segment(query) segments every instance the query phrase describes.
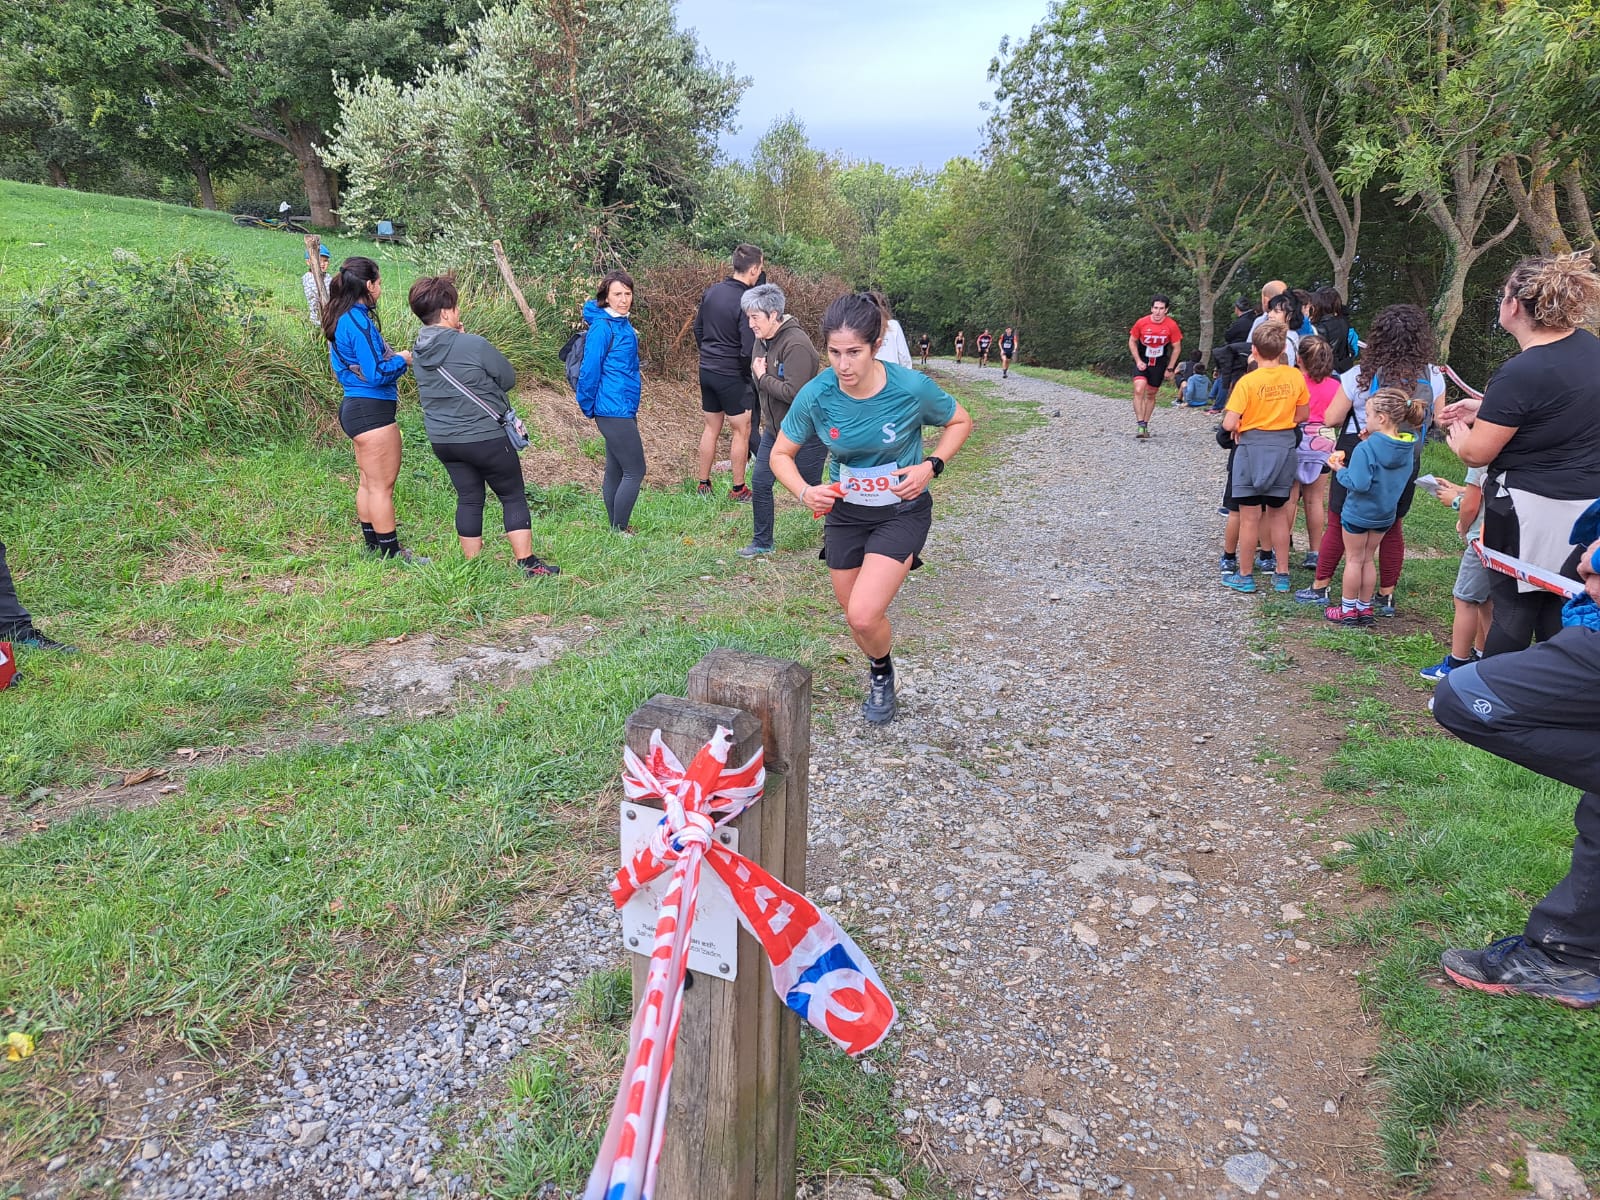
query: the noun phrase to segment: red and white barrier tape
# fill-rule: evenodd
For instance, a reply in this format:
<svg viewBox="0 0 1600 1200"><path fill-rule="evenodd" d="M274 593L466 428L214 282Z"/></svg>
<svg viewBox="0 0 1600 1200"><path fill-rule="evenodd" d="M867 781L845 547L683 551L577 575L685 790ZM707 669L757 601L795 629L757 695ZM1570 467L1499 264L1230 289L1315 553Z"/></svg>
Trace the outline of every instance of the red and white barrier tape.
<svg viewBox="0 0 1600 1200"><path fill-rule="evenodd" d="M1579 582L1520 559L1486 547L1479 538L1469 544L1487 568L1512 577L1537 588L1571 599L1585 594L1585 586Z"/></svg>
<svg viewBox="0 0 1600 1200"><path fill-rule="evenodd" d="M1480 400L1484 399L1484 393L1465 383L1451 367L1445 365L1440 368L1443 374L1457 385L1464 393L1473 398Z"/></svg>
<svg viewBox="0 0 1600 1200"><path fill-rule="evenodd" d="M654 731L645 760L625 749L624 790L629 800L660 799L666 810L648 845L617 871L610 890L619 910L638 889L671 868L671 879L660 909L643 1001L634 1016L626 1069L583 1200L650 1200L663 1139L676 1036L682 1013L684 980L702 862L708 863L731 890L741 924L760 942L770 961L773 985L788 1006L853 1056L879 1045L897 1018L896 1008L869 960L832 918L753 862L719 844L711 834L760 798L765 777L760 750L742 767L728 768L732 733L722 726L686 769Z"/></svg>

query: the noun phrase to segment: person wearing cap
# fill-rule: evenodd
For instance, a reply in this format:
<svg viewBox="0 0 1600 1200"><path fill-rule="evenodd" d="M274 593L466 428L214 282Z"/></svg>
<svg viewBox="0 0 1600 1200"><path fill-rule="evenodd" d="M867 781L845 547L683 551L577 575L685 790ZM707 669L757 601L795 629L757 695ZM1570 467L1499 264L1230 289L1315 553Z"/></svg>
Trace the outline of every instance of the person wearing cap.
<svg viewBox="0 0 1600 1200"><path fill-rule="evenodd" d="M311 323L320 328L321 322L321 296L326 285L319 281L325 277L331 256L328 248L319 242L319 262L312 265L309 249L304 253L308 268L302 277L302 285Z"/></svg>

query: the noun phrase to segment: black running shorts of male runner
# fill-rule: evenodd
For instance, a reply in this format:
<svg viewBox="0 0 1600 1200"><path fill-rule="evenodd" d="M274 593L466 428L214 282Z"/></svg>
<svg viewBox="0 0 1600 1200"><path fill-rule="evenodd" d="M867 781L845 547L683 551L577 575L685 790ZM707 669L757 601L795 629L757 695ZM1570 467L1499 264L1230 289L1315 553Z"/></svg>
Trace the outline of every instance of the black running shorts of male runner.
<svg viewBox="0 0 1600 1200"><path fill-rule="evenodd" d="M924 547L931 527L932 493L925 492L916 499L894 505L873 507L837 502L826 517L822 552L818 556L833 570L853 570L861 567L867 554L879 554L903 563L909 558L913 571L921 566L920 552Z"/></svg>
<svg viewBox="0 0 1600 1200"><path fill-rule="evenodd" d="M699 374L703 412L709 414L721 413L732 418L749 412L753 409L754 390L748 381L739 376L707 371L702 369Z"/></svg>
<svg viewBox="0 0 1600 1200"><path fill-rule="evenodd" d="M342 401L339 413L340 425L347 436L353 439L361 434L396 423L397 403L392 401L360 397L347 397Z"/></svg>
<svg viewBox="0 0 1600 1200"><path fill-rule="evenodd" d="M1135 377L1143 377L1151 389L1159 389L1163 384L1165 377L1165 363L1164 358L1147 363L1134 372Z"/></svg>

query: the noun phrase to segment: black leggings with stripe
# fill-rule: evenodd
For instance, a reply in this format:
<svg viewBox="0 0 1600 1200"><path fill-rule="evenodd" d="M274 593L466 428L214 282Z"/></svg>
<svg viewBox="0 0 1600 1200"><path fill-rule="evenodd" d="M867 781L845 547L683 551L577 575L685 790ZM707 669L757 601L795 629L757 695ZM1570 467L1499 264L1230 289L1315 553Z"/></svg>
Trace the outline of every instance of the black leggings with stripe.
<svg viewBox="0 0 1600 1200"><path fill-rule="evenodd" d="M486 498L485 485L492 489L502 504L505 532L531 529L531 517L520 460L504 435L487 440L467 443L433 443L432 449L447 471L458 495L455 520L456 532L461 537L482 538Z"/></svg>

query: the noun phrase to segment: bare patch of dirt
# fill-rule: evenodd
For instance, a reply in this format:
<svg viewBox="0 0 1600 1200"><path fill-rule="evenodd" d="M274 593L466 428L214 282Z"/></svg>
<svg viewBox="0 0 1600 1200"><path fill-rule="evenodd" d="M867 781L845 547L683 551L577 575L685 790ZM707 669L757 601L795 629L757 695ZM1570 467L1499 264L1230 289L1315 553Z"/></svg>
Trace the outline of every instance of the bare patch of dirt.
<svg viewBox="0 0 1600 1200"><path fill-rule="evenodd" d="M453 709L462 698L486 686L513 687L528 680L538 670L551 665L568 644L562 637L523 634L504 645L464 644L430 634L393 638L380 645L349 653L333 661L330 669L350 686L355 694L351 711L355 716L380 717L396 714L411 718L434 715Z"/></svg>
<svg viewBox="0 0 1600 1200"><path fill-rule="evenodd" d="M571 392L531 384L518 390L518 410L531 432L531 445L521 454L528 480L540 485L572 483L588 486L600 484L604 469L603 447L595 422L583 417ZM698 384L647 377L637 420L653 485L691 478L702 424ZM724 428L718 457L727 457L728 433Z"/></svg>

